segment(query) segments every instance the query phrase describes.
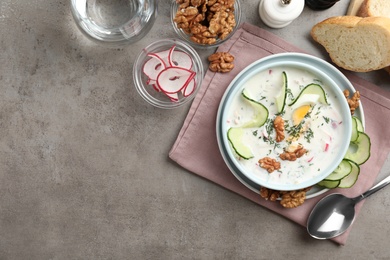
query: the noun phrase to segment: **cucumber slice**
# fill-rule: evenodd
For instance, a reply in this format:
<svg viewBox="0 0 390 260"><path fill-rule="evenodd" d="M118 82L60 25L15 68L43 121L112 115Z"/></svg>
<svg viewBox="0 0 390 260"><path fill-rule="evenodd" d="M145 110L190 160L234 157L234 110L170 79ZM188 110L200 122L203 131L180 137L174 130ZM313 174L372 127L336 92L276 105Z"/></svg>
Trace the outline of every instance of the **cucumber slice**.
<svg viewBox="0 0 390 260"><path fill-rule="evenodd" d="M246 160L253 158L254 156L252 152L248 146L244 144L242 140L243 138L244 133L244 129L240 127L233 127L228 130L227 135L228 139L237 155Z"/></svg>
<svg viewBox="0 0 390 260"><path fill-rule="evenodd" d="M357 130L361 132L364 132L364 127L361 120L357 117L356 116L352 116L352 118L356 120L357 126Z"/></svg>
<svg viewBox="0 0 390 260"><path fill-rule="evenodd" d="M339 180L332 180L334 181L328 180L324 180L318 183L317 184L317 185L327 188L331 189L336 188L339 186L340 182Z"/></svg>
<svg viewBox="0 0 390 260"><path fill-rule="evenodd" d="M348 159L360 165L364 163L369 159L370 155L370 150L371 144L369 136L365 133L361 132L358 132L358 137L356 141L350 143L350 145L345 156L343 158Z"/></svg>
<svg viewBox="0 0 390 260"><path fill-rule="evenodd" d="M242 127L247 128L256 127L260 127L264 125L268 118L269 114L269 112L267 108L262 104L261 103L250 98L245 88L242 92L242 95L246 101L247 100L250 103L255 110L255 115L253 119L243 125L242 126Z"/></svg>
<svg viewBox="0 0 390 260"><path fill-rule="evenodd" d="M350 141L353 142L355 142L357 139L359 134L358 131L358 123L356 117L352 117L352 132Z"/></svg>
<svg viewBox="0 0 390 260"><path fill-rule="evenodd" d="M336 169L329 175L323 180L333 181L340 180L344 178L350 174L352 170L352 166L347 160L343 159Z"/></svg>
<svg viewBox="0 0 390 260"><path fill-rule="evenodd" d="M283 113L285 107L287 94L287 90L288 84L287 79L287 75L285 71L283 71L282 74L282 87L276 99L277 115Z"/></svg>
<svg viewBox="0 0 390 260"><path fill-rule="evenodd" d="M356 163L350 160L346 160L351 164L352 168L352 170L349 175L344 178L341 180L339 185L337 186L340 188L349 188L353 186L356 182L358 178L360 171L360 166Z"/></svg>
<svg viewBox="0 0 390 260"><path fill-rule="evenodd" d="M300 92L300 93L296 99L292 101L293 102L288 105L290 106L294 105L300 98L308 94L313 95L318 95L319 97L318 101L324 104L328 104L326 94L322 87L318 84L312 83L308 85Z"/></svg>

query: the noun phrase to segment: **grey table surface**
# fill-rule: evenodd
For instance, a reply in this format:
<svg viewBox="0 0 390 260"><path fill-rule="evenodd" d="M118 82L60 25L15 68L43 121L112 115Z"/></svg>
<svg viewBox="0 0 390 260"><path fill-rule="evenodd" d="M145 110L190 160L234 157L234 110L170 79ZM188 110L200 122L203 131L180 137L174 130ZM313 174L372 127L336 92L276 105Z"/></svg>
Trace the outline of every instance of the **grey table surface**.
<svg viewBox="0 0 390 260"><path fill-rule="evenodd" d="M208 181L188 172L169 160L168 155L190 106L174 110L163 110L152 107L141 100L133 86L132 67L136 56L144 46L158 39L176 36L170 25L168 0L159 0L159 14L155 25L145 38L135 44L122 48L110 49L91 42L78 31L70 14L70 1L58 0L0 0L0 259L390 259L390 189L386 189L368 199L355 223L346 246L341 247L330 241L318 241L308 236L304 228ZM258 0L244 0L242 6L246 21L266 29L313 54L327 58L325 52L311 41L308 32L315 23L331 16L345 14L350 1L342 0L326 11L316 12L306 8L298 19L284 29L270 29L263 24L258 15ZM388 75L381 71L359 75L388 90L390 83ZM388 174L390 165L387 161L377 180ZM208 55L216 50L198 51L205 62Z"/></svg>

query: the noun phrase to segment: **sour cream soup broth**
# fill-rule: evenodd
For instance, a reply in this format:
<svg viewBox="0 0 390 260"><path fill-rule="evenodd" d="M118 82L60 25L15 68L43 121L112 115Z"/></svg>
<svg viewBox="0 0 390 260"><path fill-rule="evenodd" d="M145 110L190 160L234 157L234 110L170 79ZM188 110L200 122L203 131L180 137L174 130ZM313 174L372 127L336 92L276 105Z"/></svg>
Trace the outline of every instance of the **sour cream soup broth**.
<svg viewBox="0 0 390 260"><path fill-rule="evenodd" d="M269 110L268 121L260 128L245 128L245 132L242 140L244 144L250 148L254 157L247 160L236 156L240 165L260 180L267 183L276 183L282 185L299 184L317 176L335 160L338 155L337 151L340 147L344 129L341 113L341 108L334 92L314 75L307 71L291 66L275 67L259 72L245 82L242 87L252 99L261 103ZM240 91L235 97L228 111L227 128L234 127L239 127L252 120L256 112L253 107L243 97ZM279 143L275 141L276 134L273 125L277 112L275 101L283 85L282 72L286 72L288 84L286 103L284 112L281 116L285 122L285 139ZM289 105L299 94L304 87L312 83L319 84L325 91L328 104L323 104L317 100L310 100L311 97L300 99L293 105ZM278 156L286 150L293 150L301 145L307 150L306 154L294 161L283 161ZM281 169L268 174L266 169L260 167L258 161L265 157L273 158L280 162ZM294 125L293 116L303 120L297 134ZM299 108L310 103L310 112L299 115Z"/></svg>

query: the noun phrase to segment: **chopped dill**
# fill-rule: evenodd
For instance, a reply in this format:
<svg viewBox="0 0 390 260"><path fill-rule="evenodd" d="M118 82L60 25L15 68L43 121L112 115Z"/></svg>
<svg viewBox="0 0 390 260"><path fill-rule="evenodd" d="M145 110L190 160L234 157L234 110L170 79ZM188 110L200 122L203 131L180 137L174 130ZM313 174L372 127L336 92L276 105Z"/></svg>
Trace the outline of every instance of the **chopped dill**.
<svg viewBox="0 0 390 260"><path fill-rule="evenodd" d="M284 110L281 112L276 114L276 115L281 116L282 116L287 112ZM272 102L272 104L273 104L273 103Z"/></svg>
<svg viewBox="0 0 390 260"><path fill-rule="evenodd" d="M272 135L274 131L273 120L269 118L268 118L265 124L266 136L263 136L262 138L264 142L268 142L270 145L274 145L274 150L277 147L279 147L279 145L276 141L272 136Z"/></svg>
<svg viewBox="0 0 390 260"><path fill-rule="evenodd" d="M284 122L285 128L289 128L290 126L290 124L288 120L284 120Z"/></svg>
<svg viewBox="0 0 390 260"><path fill-rule="evenodd" d="M293 96L292 92L290 88L287 88L286 91L287 95L291 98L290 99L294 100L294 94Z"/></svg>
<svg viewBox="0 0 390 260"><path fill-rule="evenodd" d="M314 82L320 85L323 85L323 82L319 79L313 79L313 83Z"/></svg>
<svg viewBox="0 0 390 260"><path fill-rule="evenodd" d="M329 124L330 120L329 117L327 117L323 116L324 119L327 124Z"/></svg>
<svg viewBox="0 0 390 260"><path fill-rule="evenodd" d="M317 113L316 111L315 115L319 115L321 113L320 109L321 111L321 106L318 106L317 109Z"/></svg>
<svg viewBox="0 0 390 260"><path fill-rule="evenodd" d="M273 120L269 118L268 118L266 122L265 128L268 136L270 136L274 130L273 124Z"/></svg>
<svg viewBox="0 0 390 260"><path fill-rule="evenodd" d="M302 134L304 130L304 126L306 122L306 119L311 118L311 114L313 111L313 106L309 111L304 117L302 121L297 125L295 125L291 127L286 127L287 133L291 136L295 138L297 138ZM313 137L313 133L311 129L309 127L309 130L307 130L304 132L308 131L309 133L307 138L308 142ZM306 136L305 137L306 139Z"/></svg>
<svg viewBox="0 0 390 260"><path fill-rule="evenodd" d="M310 142L310 141L314 136L314 134L311 128L308 128L305 132L304 137L309 144Z"/></svg>

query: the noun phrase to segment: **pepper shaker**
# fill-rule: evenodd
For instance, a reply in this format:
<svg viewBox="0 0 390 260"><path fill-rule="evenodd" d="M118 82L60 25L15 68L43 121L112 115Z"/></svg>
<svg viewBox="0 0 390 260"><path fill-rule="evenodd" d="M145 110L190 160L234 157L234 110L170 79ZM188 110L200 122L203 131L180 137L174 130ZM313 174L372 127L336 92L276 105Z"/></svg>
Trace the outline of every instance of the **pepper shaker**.
<svg viewBox="0 0 390 260"><path fill-rule="evenodd" d="M259 7L259 14L262 21L268 26L272 28L282 28L288 25L300 15L304 8L305 0L260 0Z"/></svg>

